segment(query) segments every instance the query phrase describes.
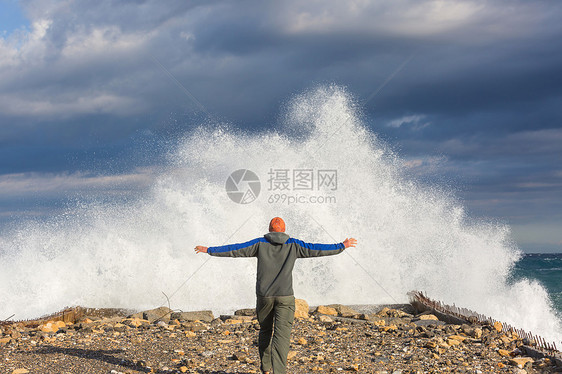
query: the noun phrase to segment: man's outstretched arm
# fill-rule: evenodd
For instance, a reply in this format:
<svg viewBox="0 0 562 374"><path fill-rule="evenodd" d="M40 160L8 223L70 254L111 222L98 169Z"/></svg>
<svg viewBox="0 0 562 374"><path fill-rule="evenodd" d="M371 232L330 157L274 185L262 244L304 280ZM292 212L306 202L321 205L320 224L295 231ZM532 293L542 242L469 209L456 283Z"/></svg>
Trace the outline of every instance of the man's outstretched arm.
<svg viewBox="0 0 562 374"><path fill-rule="evenodd" d="M206 253L213 256L224 257L252 257L256 256L259 243L267 241L265 238L258 238L244 243L232 244L220 246L209 247L201 246L195 246L195 253Z"/></svg>
<svg viewBox="0 0 562 374"><path fill-rule="evenodd" d="M297 248L298 253L298 257L302 258L311 257L326 256L335 255L340 253L347 248L356 246L357 240L353 238L346 238L344 242L333 244L328 244L310 243L304 242L300 240L291 238L287 243L293 243Z"/></svg>

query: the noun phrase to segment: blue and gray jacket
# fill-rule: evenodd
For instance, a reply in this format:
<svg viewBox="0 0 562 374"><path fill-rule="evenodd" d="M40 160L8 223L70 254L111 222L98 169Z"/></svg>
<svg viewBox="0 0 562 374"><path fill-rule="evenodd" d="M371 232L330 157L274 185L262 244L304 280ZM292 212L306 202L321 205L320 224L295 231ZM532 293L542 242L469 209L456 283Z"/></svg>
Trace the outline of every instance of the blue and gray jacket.
<svg viewBox="0 0 562 374"><path fill-rule="evenodd" d="M270 232L262 237L243 243L208 248L208 254L221 257L258 257L256 291L257 295L262 297L279 296L290 296L294 294L292 282L292 272L296 258L304 258L334 255L342 252L345 248L343 243L331 244L323 244L307 243L297 239L291 238L286 234L281 232Z"/></svg>

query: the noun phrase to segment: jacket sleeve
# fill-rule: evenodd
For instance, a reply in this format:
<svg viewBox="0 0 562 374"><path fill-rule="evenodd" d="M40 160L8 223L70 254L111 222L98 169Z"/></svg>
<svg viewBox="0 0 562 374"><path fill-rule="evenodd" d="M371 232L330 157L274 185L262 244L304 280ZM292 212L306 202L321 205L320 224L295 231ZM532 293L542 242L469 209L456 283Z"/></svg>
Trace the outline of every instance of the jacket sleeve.
<svg viewBox="0 0 562 374"><path fill-rule="evenodd" d="M299 258L315 257L335 255L340 253L344 251L345 247L343 243L329 244L308 243L294 238L290 238L287 243L296 246L297 256Z"/></svg>
<svg viewBox="0 0 562 374"><path fill-rule="evenodd" d="M223 257L255 257L260 243L267 240L264 238L259 238L246 242L237 244L233 244L221 246L209 247L207 253L212 256Z"/></svg>

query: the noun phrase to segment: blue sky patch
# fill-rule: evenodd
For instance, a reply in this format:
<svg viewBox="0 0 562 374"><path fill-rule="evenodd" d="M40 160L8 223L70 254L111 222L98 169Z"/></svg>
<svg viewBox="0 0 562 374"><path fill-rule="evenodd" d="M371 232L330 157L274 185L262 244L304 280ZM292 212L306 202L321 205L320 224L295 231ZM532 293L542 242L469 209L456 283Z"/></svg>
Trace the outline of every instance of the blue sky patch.
<svg viewBox="0 0 562 374"><path fill-rule="evenodd" d="M29 22L23 13L19 1L11 0L0 0L0 35L4 37L11 34L15 30L29 27Z"/></svg>

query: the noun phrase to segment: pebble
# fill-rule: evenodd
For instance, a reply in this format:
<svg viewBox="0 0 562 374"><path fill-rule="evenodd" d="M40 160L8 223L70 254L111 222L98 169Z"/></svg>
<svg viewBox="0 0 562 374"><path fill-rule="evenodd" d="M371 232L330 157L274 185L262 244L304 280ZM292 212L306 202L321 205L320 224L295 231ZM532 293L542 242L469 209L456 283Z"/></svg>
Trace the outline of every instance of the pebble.
<svg viewBox="0 0 562 374"><path fill-rule="evenodd" d="M53 373L68 372L94 372L115 374L146 373L259 373L259 361L257 343L259 325L248 308L243 314L210 321L162 320L162 309L146 315L154 321L145 320L142 312L130 318L85 318L77 323L65 325L65 332L57 334L43 332L39 329L20 327L2 328L0 356L0 373L22 374L29 372ZM416 323L420 317L387 307L376 314L363 315L348 307L330 305L319 309L332 315L314 313L308 318L295 319L288 361L288 374L314 373L353 372L386 374L467 372L484 373L527 373L531 364L533 373L555 373L554 363L547 359L535 360L523 357L523 349L516 349L524 343L516 336L498 331L499 325L452 325L429 319L422 326ZM196 314L178 314L173 317L191 316ZM50 324L61 329L60 324Z"/></svg>

